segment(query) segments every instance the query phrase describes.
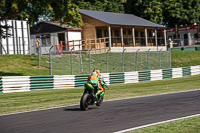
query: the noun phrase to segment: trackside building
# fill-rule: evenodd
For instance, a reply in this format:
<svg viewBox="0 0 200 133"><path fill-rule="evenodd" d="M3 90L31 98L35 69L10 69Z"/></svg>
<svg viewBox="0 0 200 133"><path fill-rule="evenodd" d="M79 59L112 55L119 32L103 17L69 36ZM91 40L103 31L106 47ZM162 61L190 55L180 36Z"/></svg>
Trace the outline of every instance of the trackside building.
<svg viewBox="0 0 200 133"><path fill-rule="evenodd" d="M0 25L7 25L12 27L7 30L7 33L11 35L11 36L4 38L2 38L0 46L0 54L29 54L30 52L30 38L29 25L27 21L21 20L5 20L0 22Z"/></svg>
<svg viewBox="0 0 200 133"><path fill-rule="evenodd" d="M191 26L179 27L178 30L178 38L176 38L175 33L175 28L170 28L166 29L167 35L167 39L170 40L174 41L174 45L173 47L185 46L189 46L193 45L198 44L198 41L199 39L197 35L198 31L197 32L198 27L197 25L193 25ZM159 32L163 33L164 31L162 30Z"/></svg>

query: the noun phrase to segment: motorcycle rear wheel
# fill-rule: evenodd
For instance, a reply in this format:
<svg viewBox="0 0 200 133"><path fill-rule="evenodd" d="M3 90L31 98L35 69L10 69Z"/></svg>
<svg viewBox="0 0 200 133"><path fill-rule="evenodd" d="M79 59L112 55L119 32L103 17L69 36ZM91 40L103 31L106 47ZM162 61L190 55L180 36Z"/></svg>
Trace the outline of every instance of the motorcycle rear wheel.
<svg viewBox="0 0 200 133"><path fill-rule="evenodd" d="M80 102L80 106L81 110L88 110L88 106L90 103L89 102L91 98L90 94L86 93L84 94L83 95Z"/></svg>

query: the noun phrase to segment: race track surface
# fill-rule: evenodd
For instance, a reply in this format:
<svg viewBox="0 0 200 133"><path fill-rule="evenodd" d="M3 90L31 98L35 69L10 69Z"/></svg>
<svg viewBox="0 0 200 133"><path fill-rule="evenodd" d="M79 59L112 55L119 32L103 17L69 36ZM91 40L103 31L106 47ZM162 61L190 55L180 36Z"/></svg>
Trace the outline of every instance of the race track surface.
<svg viewBox="0 0 200 133"><path fill-rule="evenodd" d="M0 132L3 133L107 133L119 131L126 129L153 123L196 114L200 114L200 90L194 91L168 94L145 97L134 98L130 99L104 102L101 107L92 106L88 111L81 111L79 106L69 106L61 108L39 111L10 115L0 116Z"/></svg>

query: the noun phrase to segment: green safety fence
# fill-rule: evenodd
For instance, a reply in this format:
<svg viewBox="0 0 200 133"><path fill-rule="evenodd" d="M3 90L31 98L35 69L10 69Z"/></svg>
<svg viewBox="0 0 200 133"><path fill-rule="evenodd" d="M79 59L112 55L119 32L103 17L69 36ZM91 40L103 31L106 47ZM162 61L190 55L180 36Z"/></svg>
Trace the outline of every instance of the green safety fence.
<svg viewBox="0 0 200 133"><path fill-rule="evenodd" d="M183 67L182 70L183 77L186 76L191 76L191 68L189 67Z"/></svg>
<svg viewBox="0 0 200 133"><path fill-rule="evenodd" d="M184 49L181 48L168 48L168 50L175 51L179 51Z"/></svg>
<svg viewBox="0 0 200 133"><path fill-rule="evenodd" d="M200 51L200 47L176 47L172 48L168 48L168 50L174 51L178 51L182 50L189 51L195 50Z"/></svg>
<svg viewBox="0 0 200 133"><path fill-rule="evenodd" d="M195 50L197 48L195 47L183 47L183 50Z"/></svg>
<svg viewBox="0 0 200 133"><path fill-rule="evenodd" d="M162 71L163 79L173 78L172 77L172 69L163 69Z"/></svg>
<svg viewBox="0 0 200 133"><path fill-rule="evenodd" d="M124 73L110 73L109 76L110 84L124 84Z"/></svg>
<svg viewBox="0 0 200 133"><path fill-rule="evenodd" d="M195 50L200 51L200 47L196 47Z"/></svg>
<svg viewBox="0 0 200 133"><path fill-rule="evenodd" d="M152 80L151 79L151 75L150 71L140 71L138 72L139 76L139 82L148 81Z"/></svg>
<svg viewBox="0 0 200 133"><path fill-rule="evenodd" d="M30 77L30 90L32 91L40 89L53 89L54 87L54 76L34 76Z"/></svg>

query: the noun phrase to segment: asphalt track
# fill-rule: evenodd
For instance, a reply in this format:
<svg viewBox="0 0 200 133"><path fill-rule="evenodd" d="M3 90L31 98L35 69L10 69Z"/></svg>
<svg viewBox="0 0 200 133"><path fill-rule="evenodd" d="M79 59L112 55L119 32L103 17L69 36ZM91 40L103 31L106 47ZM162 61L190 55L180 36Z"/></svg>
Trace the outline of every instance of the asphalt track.
<svg viewBox="0 0 200 133"><path fill-rule="evenodd" d="M198 114L200 114L200 90L185 92L159 95L144 97L133 98L121 100L111 101L104 102L101 107L92 106L88 111L81 111L78 105L46 110L30 112L10 115L0 116L0 132L3 133L107 133L119 131L126 129L140 126L172 119Z"/></svg>

